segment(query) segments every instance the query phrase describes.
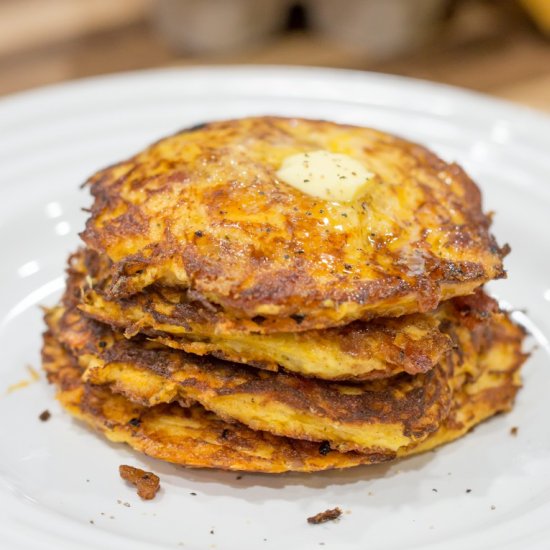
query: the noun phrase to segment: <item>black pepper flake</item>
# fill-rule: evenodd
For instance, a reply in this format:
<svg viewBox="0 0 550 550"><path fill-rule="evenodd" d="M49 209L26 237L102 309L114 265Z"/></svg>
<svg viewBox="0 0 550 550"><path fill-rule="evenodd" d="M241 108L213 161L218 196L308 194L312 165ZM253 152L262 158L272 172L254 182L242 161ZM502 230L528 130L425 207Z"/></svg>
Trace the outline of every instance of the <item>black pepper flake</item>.
<svg viewBox="0 0 550 550"><path fill-rule="evenodd" d="M348 217L348 214L346 213L342 213L341 215L346 218Z"/></svg>
<svg viewBox="0 0 550 550"><path fill-rule="evenodd" d="M196 496L198 494L195 492L190 492L191 497L192 496Z"/></svg>
<svg viewBox="0 0 550 550"><path fill-rule="evenodd" d="M287 260L291 258L290 257L288 254L284 254L283 257L286 261Z"/></svg>
<svg viewBox="0 0 550 550"><path fill-rule="evenodd" d="M223 430L220 437L225 440L229 436L230 432L230 430L228 429L223 429Z"/></svg>
<svg viewBox="0 0 550 550"><path fill-rule="evenodd" d="M299 325L303 322L306 317L306 315L300 314L293 314L289 316Z"/></svg>
<svg viewBox="0 0 550 550"><path fill-rule="evenodd" d="M322 210L321 208L319 211L320 214L323 214L324 212L323 208Z"/></svg>
<svg viewBox="0 0 550 550"><path fill-rule="evenodd" d="M134 427L138 427L141 425L141 421L139 418L135 417L128 421L128 425L129 424Z"/></svg>
<svg viewBox="0 0 550 550"><path fill-rule="evenodd" d="M435 488L432 488L432 491L436 493L439 491Z"/></svg>
<svg viewBox="0 0 550 550"><path fill-rule="evenodd" d="M298 250L297 249L296 254L303 254L306 252L303 250Z"/></svg>
<svg viewBox="0 0 550 550"><path fill-rule="evenodd" d="M237 475L236 478L236 480L241 480L243 476L241 475Z"/></svg>
<svg viewBox="0 0 550 550"><path fill-rule="evenodd" d="M326 456L331 450L330 444L328 441L324 441L320 444L319 449L319 454L323 455L321 456Z"/></svg>
<svg viewBox="0 0 550 550"><path fill-rule="evenodd" d="M252 319L253 322L259 325L262 325L266 320L267 319L263 316L259 315L255 316Z"/></svg>
<svg viewBox="0 0 550 550"><path fill-rule="evenodd" d="M466 489L465 493L466 492L467 493L471 493L472 491L472 489Z"/></svg>
<svg viewBox="0 0 550 550"><path fill-rule="evenodd" d="M203 235L203 232L199 230L195 231L195 236L200 237L204 236Z"/></svg>
<svg viewBox="0 0 550 550"><path fill-rule="evenodd" d="M349 271L353 269L353 266L349 264L344 264L344 269Z"/></svg>
<svg viewBox="0 0 550 550"><path fill-rule="evenodd" d="M49 420L51 416L51 412L50 414L49 410L45 410L39 415L39 419L43 422L45 422Z"/></svg>
<svg viewBox="0 0 550 550"><path fill-rule="evenodd" d="M214 529L211 529L210 532L211 535L214 535Z"/></svg>
<svg viewBox="0 0 550 550"><path fill-rule="evenodd" d="M100 341L98 344L100 348L105 348L107 346L107 342L105 341Z"/></svg>

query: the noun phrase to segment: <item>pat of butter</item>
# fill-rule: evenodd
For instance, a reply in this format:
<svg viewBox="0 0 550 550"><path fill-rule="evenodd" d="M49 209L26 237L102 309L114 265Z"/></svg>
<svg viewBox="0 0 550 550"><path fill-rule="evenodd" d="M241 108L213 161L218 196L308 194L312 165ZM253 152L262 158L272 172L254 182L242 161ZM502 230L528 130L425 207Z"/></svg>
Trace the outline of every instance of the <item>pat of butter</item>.
<svg viewBox="0 0 550 550"><path fill-rule="evenodd" d="M363 195L369 182L375 175L368 171L360 162L345 154L332 153L328 151L319 150L312 152L293 155L285 159L277 173L277 177L284 182L309 195L330 201L343 202L350 202Z"/></svg>

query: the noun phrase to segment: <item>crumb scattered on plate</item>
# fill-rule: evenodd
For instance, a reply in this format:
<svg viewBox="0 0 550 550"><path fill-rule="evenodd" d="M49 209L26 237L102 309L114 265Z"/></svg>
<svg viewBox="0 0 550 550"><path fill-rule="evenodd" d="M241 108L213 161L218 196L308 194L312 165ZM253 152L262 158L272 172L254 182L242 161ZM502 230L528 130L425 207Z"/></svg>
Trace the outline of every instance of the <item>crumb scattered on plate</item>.
<svg viewBox="0 0 550 550"><path fill-rule="evenodd" d="M307 522L311 524L319 524L338 519L342 514L341 508L336 507L336 508L327 510L319 513L311 517L307 518Z"/></svg>
<svg viewBox="0 0 550 550"><path fill-rule="evenodd" d="M137 492L140 497L145 500L153 499L156 495L160 487L160 481L159 477L151 472L147 472L138 468L126 465L120 465L119 470L120 476L137 487Z"/></svg>
<svg viewBox="0 0 550 550"><path fill-rule="evenodd" d="M44 422L48 421L51 417L51 413L46 409L39 415L39 419L43 422Z"/></svg>
<svg viewBox="0 0 550 550"><path fill-rule="evenodd" d="M516 426L515 426L510 429L510 434L513 436L517 436L519 428Z"/></svg>
<svg viewBox="0 0 550 550"><path fill-rule="evenodd" d="M30 375L30 379L24 379L7 387L7 392L8 394L14 391L28 387L30 384L39 380L40 376L37 370L31 365L26 365L26 368Z"/></svg>

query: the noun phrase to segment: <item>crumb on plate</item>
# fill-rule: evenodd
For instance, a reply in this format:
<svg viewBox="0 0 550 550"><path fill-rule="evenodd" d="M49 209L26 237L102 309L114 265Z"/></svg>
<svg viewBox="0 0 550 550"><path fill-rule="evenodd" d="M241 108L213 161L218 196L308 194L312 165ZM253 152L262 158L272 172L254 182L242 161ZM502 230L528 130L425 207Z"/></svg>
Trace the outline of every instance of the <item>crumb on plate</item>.
<svg viewBox="0 0 550 550"><path fill-rule="evenodd" d="M126 465L120 465L119 470L120 476L137 487L137 492L140 497L145 500L153 499L156 495L160 487L160 481L159 477L151 472L147 472L138 468Z"/></svg>
<svg viewBox="0 0 550 550"><path fill-rule="evenodd" d="M327 510L319 513L311 517L307 518L307 522L311 524L319 524L338 519L342 514L341 508L336 507L336 508Z"/></svg>

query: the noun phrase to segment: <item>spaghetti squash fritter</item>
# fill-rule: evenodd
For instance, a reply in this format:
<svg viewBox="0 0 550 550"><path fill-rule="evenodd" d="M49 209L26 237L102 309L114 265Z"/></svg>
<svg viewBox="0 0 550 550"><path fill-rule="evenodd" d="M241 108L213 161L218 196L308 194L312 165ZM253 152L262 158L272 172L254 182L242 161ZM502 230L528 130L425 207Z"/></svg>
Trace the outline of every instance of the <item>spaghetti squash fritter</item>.
<svg viewBox="0 0 550 550"><path fill-rule="evenodd" d="M283 371L275 373L173 350L139 337L130 341L106 326L87 318L76 308L59 307L48 312L46 319L52 334L79 359L80 366L85 369L84 381L109 386L113 392L122 394L130 400L148 407L175 401L185 405L196 401L227 421L237 420L251 428L293 438L328 442L332 448L342 451L395 452L400 448L422 441L435 431L447 416L451 405L452 393L467 380L475 380L480 374L480 361L487 349L496 349L507 344L511 353L521 349L523 334L496 306L495 302L480 292L478 296L456 299L457 305L446 304L447 317L441 321L454 343L454 349L441 364L424 374L398 376L357 384L332 383L300 377Z"/></svg>
<svg viewBox="0 0 550 550"><path fill-rule="evenodd" d="M79 307L86 315L123 331L130 337L138 332L170 347L199 355L211 354L219 358L275 371L282 367L297 374L328 380L362 380L382 378L405 372L411 374L426 372L434 367L451 347L451 339L438 329L439 320L432 314L412 314L399 318L381 318L367 322L357 321L347 326L293 333L261 334L261 323L258 319L238 322L222 312L195 301L183 302L180 293L161 288L153 288L123 300L114 301L105 299L103 279L105 269L96 254L89 251L78 251L69 261L67 294L76 298Z"/></svg>
<svg viewBox="0 0 550 550"><path fill-rule="evenodd" d="M44 337L43 364L49 379L58 389L57 396L62 406L71 414L105 435L110 441L127 443L133 448L150 456L188 467L272 473L291 471L311 472L335 468L341 468L387 461L395 457L395 453L377 453L369 454L330 452L321 452L318 443L290 439L252 430L238 423L228 423L198 405L183 407L176 403L164 404L148 407L133 403L122 396L114 394L106 388L83 383L81 370L76 361L49 333Z"/></svg>
<svg viewBox="0 0 550 550"><path fill-rule="evenodd" d="M84 317L79 311L60 308L49 311L45 319L54 336L76 356L84 370L83 380L96 385L105 385L134 402L147 406L176 401L185 405L197 402L227 421L237 420L255 430L267 431L282 436L329 443L331 447L343 451L395 452L399 448L421 440L436 430L448 413L452 398L446 368L440 365L424 374L408 375L357 384L331 383L300 377L284 372L273 373L208 357L198 357L138 338L130 341L107 327Z"/></svg>
<svg viewBox="0 0 550 550"><path fill-rule="evenodd" d="M99 172L88 181L95 200L82 238L90 248L112 260L111 281L106 293L109 299L124 299L155 283L192 293L195 298L214 305L235 318L263 318L263 332L295 332L347 324L353 320L429 311L442 300L469 293L487 281L504 275L502 259L508 248L498 246L489 232L490 218L482 213L480 190L457 164L448 164L421 146L375 130L321 121L267 117L259 117L212 123L166 138L126 161ZM364 165L374 176L361 197L349 203L333 202L310 196L281 181L276 174L286 157L320 150L347 155Z"/></svg>
<svg viewBox="0 0 550 550"><path fill-rule="evenodd" d="M496 413L510 409L519 386L519 368L524 358L518 350L514 353L502 348L495 354L488 350L482 372L474 382L466 382L454 395L450 413L439 429L418 445L400 449L397 453L344 453L328 449L322 444L275 436L269 433L251 430L239 423L227 423L198 405L183 407L176 403L147 407L134 403L102 386L98 387L82 381L82 372L75 357L71 356L49 332L44 335L43 364L50 381L57 386L57 396L63 407L71 414L97 430L112 442L123 442L150 456L187 467L202 468L214 468L269 473L279 473L287 471L309 472L377 463L429 450L458 438L480 422Z"/></svg>

